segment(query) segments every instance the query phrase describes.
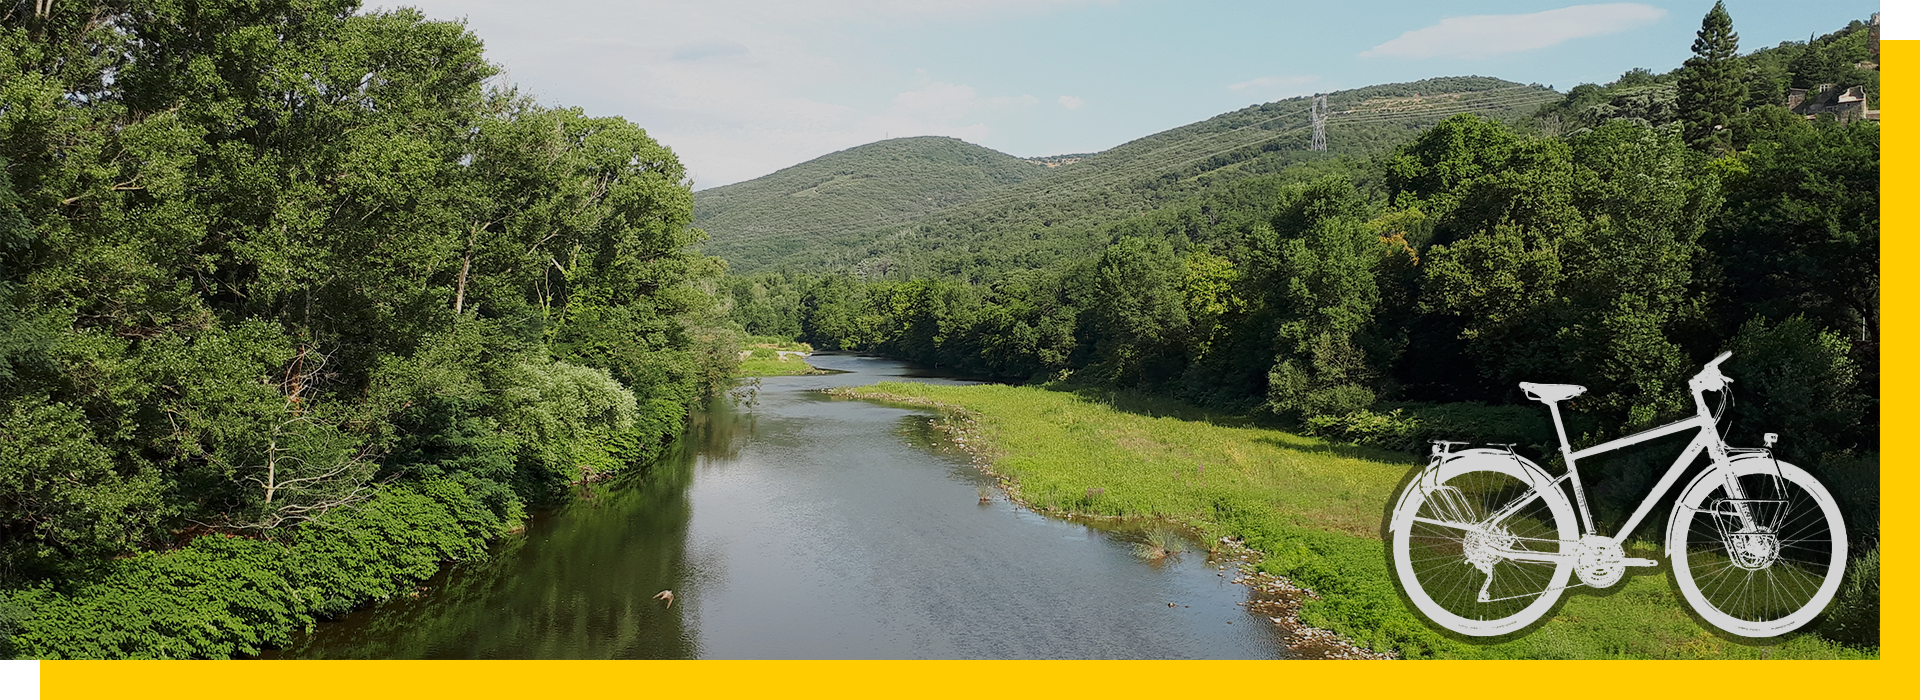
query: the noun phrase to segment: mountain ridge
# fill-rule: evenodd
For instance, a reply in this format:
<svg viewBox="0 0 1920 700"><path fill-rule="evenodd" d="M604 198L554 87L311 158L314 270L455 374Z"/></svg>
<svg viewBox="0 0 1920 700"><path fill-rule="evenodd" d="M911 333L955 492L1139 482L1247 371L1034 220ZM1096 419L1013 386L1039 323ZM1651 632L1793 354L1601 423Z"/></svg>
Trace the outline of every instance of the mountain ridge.
<svg viewBox="0 0 1920 700"><path fill-rule="evenodd" d="M801 221L810 227L853 227L878 218L913 217L964 202L984 191L1050 174L1053 168L950 137L920 136L884 140L837 151L780 170L760 178L696 192L695 226L705 229L716 241L776 233L781 222Z"/></svg>
<svg viewBox="0 0 1920 700"><path fill-rule="evenodd" d="M695 194L696 223L711 235L705 249L743 273L772 269L854 269L866 274L933 263L931 269L958 274L967 266L933 262L937 256L1017 256L1017 266L1032 266L1083 247L1106 225L1192 194L1198 189L1251 175L1275 173L1302 162L1383 154L1451 114L1471 112L1494 118L1516 118L1563 95L1547 88L1476 75L1378 85L1326 94L1329 152L1310 151L1310 96L1255 105L1141 137L1100 152L1024 159L945 137L894 139L836 152L757 179ZM899 149L964 146L975 156L998 163L1016 161L1031 167L1011 177L971 179L971 186L943 197L917 189L925 178L894 178L871 190L888 205L847 206L828 215L793 204L738 206L743 201L799 192L793 172L819 173L854 162L850 155L884 143Z"/></svg>

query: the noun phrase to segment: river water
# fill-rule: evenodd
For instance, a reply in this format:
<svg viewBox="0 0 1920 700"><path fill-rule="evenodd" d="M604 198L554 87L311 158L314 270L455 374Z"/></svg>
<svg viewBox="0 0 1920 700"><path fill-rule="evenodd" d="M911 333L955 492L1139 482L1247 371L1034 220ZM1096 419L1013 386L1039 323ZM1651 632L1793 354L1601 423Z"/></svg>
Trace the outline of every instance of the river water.
<svg viewBox="0 0 1920 700"><path fill-rule="evenodd" d="M756 401L741 406L722 401L694 415L684 439L644 472L586 488L565 508L535 516L524 533L501 542L486 561L451 566L413 592L322 624L273 658L1274 658L1287 656L1281 634L1269 621L1244 609L1249 594L1193 544L1179 556L1150 564L1131 555L1137 535L1120 528L1056 520L1011 504L997 490L982 504L980 487L992 483L932 427L928 410L829 397L819 389L889 380L965 383L882 358L816 354L811 363L837 374L764 379ZM665 589L675 592L672 607L654 596Z"/></svg>

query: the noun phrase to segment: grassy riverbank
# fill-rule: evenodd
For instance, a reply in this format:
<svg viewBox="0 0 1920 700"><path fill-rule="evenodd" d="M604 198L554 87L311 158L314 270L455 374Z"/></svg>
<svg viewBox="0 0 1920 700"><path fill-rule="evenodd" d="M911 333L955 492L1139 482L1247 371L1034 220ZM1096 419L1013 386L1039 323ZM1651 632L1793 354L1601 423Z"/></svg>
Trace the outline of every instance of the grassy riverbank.
<svg viewBox="0 0 1920 700"><path fill-rule="evenodd" d="M772 337L754 336L749 338L740 351L740 364L735 373L735 377L760 377L825 374L823 370L812 367L804 358L813 351L810 345Z"/></svg>
<svg viewBox="0 0 1920 700"><path fill-rule="evenodd" d="M1878 653L1847 648L1810 634L1794 635L1766 647L1729 642L1695 622L1662 573L1636 575L1607 592L1571 591L1552 619L1525 636L1482 644L1437 632L1405 606L1391 579L1380 532L1386 505L1402 479L1418 465L1403 454L1344 446L1254 426L1244 418L1211 414L1168 400L1055 387L939 386L890 382L842 391L845 395L942 407L959 435L1020 497L1038 509L1092 514L1159 517L1193 524L1215 536L1236 536L1266 555L1259 569L1289 578L1319 594L1300 613L1304 621L1345 635L1377 651L1394 651L1410 658L1867 658Z"/></svg>

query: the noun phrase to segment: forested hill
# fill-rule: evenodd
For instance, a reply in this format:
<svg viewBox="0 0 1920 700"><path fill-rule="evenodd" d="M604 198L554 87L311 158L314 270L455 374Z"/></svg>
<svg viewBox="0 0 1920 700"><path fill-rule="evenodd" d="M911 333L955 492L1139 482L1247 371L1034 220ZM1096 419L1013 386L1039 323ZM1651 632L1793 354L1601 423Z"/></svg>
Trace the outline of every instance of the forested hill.
<svg viewBox="0 0 1920 700"><path fill-rule="evenodd" d="M857 229L874 220L912 218L934 210L963 203L986 192L1052 173L1052 169L1041 163L1015 157L949 137L927 136L885 140L829 154L756 179L695 193L696 224L712 235L711 249L718 252L794 230L831 231ZM806 238L786 235L776 250L804 247Z"/></svg>
<svg viewBox="0 0 1920 700"><path fill-rule="evenodd" d="M897 142L884 142L837 153L752 181L696 194L696 222L711 235L706 252L725 258L737 274L784 267L798 271L848 271L867 276L937 274L976 279L992 277L1005 270L1037 267L1105 242L1103 230L1117 221L1162 207L1247 176L1282 172L1304 177L1321 171L1309 164L1318 161L1342 162L1386 153L1452 114L1471 113L1502 120L1516 119L1562 97L1551 89L1483 77L1444 77L1326 94L1328 151L1310 151L1312 97L1300 97L1252 106L1138 139L1050 170L1034 164L1043 176L1014 180L943 202L915 194L925 181L912 177L877 177L858 180L867 198L866 215L853 215L854 203L840 205L849 215L792 216L766 200L794 197L832 173L842 157ZM924 211L887 210L886 204L912 198L928 207ZM810 181L790 174L804 172L817 179Z"/></svg>

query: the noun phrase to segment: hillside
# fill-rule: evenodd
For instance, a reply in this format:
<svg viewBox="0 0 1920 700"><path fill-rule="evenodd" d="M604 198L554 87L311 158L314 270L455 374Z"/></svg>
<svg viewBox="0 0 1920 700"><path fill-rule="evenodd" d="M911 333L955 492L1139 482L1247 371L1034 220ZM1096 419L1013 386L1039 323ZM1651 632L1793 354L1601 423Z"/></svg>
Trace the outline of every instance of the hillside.
<svg viewBox="0 0 1920 700"><path fill-rule="evenodd" d="M924 208L901 207L884 214L878 206L865 209L874 215L755 219L747 212L782 212L764 200L792 196L806 180L787 176L792 172L835 172L829 160L893 142L883 142L834 154L746 183L722 188L733 201L722 204L710 194L696 195L696 216L711 237L706 252L726 258L736 272L747 273L779 267L800 270L851 270L870 276L899 272L981 279L1003 270L1036 267L1104 242L1104 230L1114 222L1190 198L1206 190L1249 176L1289 170L1304 177L1385 152L1452 114L1471 112L1499 119L1516 119L1562 97L1546 88L1481 77L1453 77L1377 86L1327 94L1327 152L1307 150L1311 134L1309 96L1256 105L1132 141L1099 153L1023 161L1043 176L1012 180L943 202L923 199ZM919 182L908 177L863 179L875 196L894 203L913 199Z"/></svg>
<svg viewBox="0 0 1920 700"><path fill-rule="evenodd" d="M1795 89L1810 90L1817 94L1822 84L1862 88L1869 109L1879 109L1880 72L1870 49L1872 26L1858 19L1839 30L1805 42L1783 42L1775 46L1760 48L1741 57L1747 68L1743 81L1747 94L1746 109L1788 105L1789 93ZM1597 127L1611 119L1633 117L1658 126L1678 120L1677 87L1681 68L1660 74L1636 67L1608 85L1582 84L1569 90L1564 100L1542 107L1535 116L1542 130L1550 134Z"/></svg>
<svg viewBox="0 0 1920 700"><path fill-rule="evenodd" d="M732 253L744 242L779 241L754 258L774 258L805 246L808 237L793 232L857 230L872 221L916 217L928 212L964 203L983 193L1053 173L1048 166L948 137L927 136L886 140L839 151L751 180L695 193L695 224L711 235L708 251L737 264L743 261Z"/></svg>

